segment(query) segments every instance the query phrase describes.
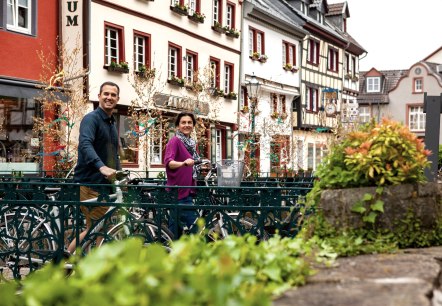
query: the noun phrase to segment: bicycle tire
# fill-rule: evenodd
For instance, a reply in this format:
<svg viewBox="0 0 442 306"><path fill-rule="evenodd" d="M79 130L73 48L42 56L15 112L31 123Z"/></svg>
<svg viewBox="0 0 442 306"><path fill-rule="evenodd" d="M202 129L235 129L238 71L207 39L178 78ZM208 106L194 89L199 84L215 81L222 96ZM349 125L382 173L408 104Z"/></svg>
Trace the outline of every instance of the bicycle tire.
<svg viewBox="0 0 442 306"><path fill-rule="evenodd" d="M173 240L174 236L170 230L165 226L163 225L159 228L157 224L153 220L147 219L136 219L129 222L122 222L113 227L107 232L106 237L100 244L100 246L104 243L111 241L118 240L122 240L129 237L139 237L144 240L145 245L153 243L159 243L168 249L170 248L170 244Z"/></svg>
<svg viewBox="0 0 442 306"><path fill-rule="evenodd" d="M42 218L17 211L16 213L8 213L3 215L0 224L0 265L12 272L14 278L19 278L41 267L46 263L52 261L55 257L58 249L55 236L50 227Z"/></svg>
<svg viewBox="0 0 442 306"><path fill-rule="evenodd" d="M229 218L223 218L222 229L220 226L217 218L216 217L210 222L210 226L207 231L207 237L211 240L221 239L225 238L226 234L231 235L242 236L248 234L258 237L258 241L267 240L269 239L269 234L263 229L259 229L255 220L249 217L244 216L240 216L240 213L236 212L232 213L232 212L223 215Z"/></svg>

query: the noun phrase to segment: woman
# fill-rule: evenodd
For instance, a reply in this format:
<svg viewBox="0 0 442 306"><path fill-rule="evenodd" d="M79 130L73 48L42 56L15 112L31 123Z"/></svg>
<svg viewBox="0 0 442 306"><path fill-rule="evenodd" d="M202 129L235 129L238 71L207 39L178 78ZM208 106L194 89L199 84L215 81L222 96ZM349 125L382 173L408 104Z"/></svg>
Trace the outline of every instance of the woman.
<svg viewBox="0 0 442 306"><path fill-rule="evenodd" d="M196 141L190 137L196 124L195 116L191 113L185 112L181 112L177 117L175 121L176 133L169 141L166 146L164 162L166 167L167 181L167 186L196 186L197 171L194 165L199 156L196 150ZM196 193L195 189L191 188L178 188L178 204L183 204L192 205L194 197ZM179 217L181 222L185 224L188 228L194 223L198 216L196 210L182 210ZM175 231L174 218L172 216L169 226L174 233Z"/></svg>

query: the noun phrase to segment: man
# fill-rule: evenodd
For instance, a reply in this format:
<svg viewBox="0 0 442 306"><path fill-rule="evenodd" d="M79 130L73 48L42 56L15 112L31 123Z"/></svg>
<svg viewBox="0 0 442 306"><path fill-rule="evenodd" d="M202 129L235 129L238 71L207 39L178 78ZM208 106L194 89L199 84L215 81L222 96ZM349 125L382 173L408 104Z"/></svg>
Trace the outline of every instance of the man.
<svg viewBox="0 0 442 306"><path fill-rule="evenodd" d="M74 174L74 182L85 184L109 184L115 175L116 169L120 169L120 164L118 154L118 135L115 123L115 119L112 114L119 100L119 86L111 82L105 82L100 86L100 90L98 95L99 107L85 116L81 122L80 129L77 164ZM97 220L103 216L109 207L103 206L95 207L80 206L81 210L86 218L86 229L78 235L81 242L92 225L92 220ZM99 193L92 188L85 186L80 186L80 201L98 197ZM75 238L67 248L70 253L74 253L76 246L76 240Z"/></svg>

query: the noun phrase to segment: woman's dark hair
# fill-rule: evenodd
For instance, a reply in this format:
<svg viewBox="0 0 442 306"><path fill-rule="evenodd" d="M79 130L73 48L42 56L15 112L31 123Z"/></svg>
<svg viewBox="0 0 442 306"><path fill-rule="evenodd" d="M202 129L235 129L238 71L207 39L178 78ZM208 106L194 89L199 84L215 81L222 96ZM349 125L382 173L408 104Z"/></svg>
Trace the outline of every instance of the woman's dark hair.
<svg viewBox="0 0 442 306"><path fill-rule="evenodd" d="M187 116L191 117L194 127L196 124L196 120L194 114L189 112L183 112L179 114L178 114L175 121L175 127L178 127L181 119L182 117Z"/></svg>

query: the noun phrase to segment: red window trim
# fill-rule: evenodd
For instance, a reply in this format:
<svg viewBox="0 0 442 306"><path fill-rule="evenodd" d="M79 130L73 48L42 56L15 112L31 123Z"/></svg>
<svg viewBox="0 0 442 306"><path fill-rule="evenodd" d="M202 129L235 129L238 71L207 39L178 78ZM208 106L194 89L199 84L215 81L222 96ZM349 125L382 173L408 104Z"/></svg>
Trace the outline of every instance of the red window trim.
<svg viewBox="0 0 442 306"><path fill-rule="evenodd" d="M112 23L105 21L104 24L104 37L103 35L104 43L104 55L103 53L104 59L104 63L106 63L106 32L107 28L111 28L118 31L119 37L118 45L119 53L119 61L126 61L125 58L125 50L124 45L125 47L124 41L125 43L124 32L124 26L122 26Z"/></svg>
<svg viewBox="0 0 442 306"><path fill-rule="evenodd" d="M145 51L146 52L145 61L144 65L149 68L151 67L151 34L146 33L141 31L135 30L133 31L133 35L141 36L145 38L146 38L146 42ZM134 67L135 69L137 68L135 67Z"/></svg>

